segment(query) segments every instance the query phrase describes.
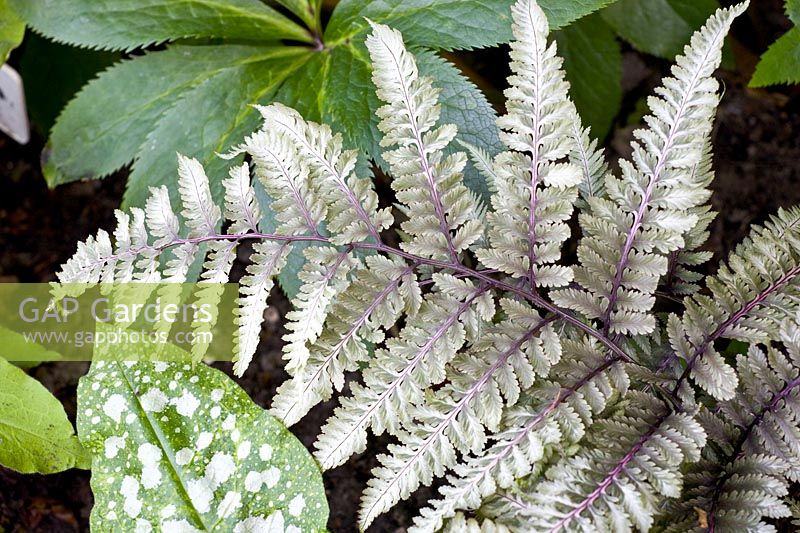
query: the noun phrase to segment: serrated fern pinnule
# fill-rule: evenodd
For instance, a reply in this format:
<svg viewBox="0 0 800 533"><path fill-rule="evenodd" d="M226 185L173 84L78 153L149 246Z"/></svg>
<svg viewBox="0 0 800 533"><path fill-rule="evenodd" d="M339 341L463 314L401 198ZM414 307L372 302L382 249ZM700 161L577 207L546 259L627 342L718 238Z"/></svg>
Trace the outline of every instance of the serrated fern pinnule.
<svg viewBox="0 0 800 533"><path fill-rule="evenodd" d="M446 518L453 517L458 509L474 509L499 489L511 488L518 479L544 469L543 459L561 448L575 444L583 438L595 415L605 409L608 401L615 393L624 394L628 387L628 378L618 358L607 359L596 342L583 338L562 340L563 360L552 371L563 385L548 381L531 388L526 392L526 401L518 403L527 406L508 410L504 416L503 429L490 437L495 443L481 454L477 454L455 467L454 474L448 477L449 484L440 489L441 498L434 501L415 518L413 531L418 532L438 529Z"/></svg>
<svg viewBox="0 0 800 533"><path fill-rule="evenodd" d="M581 197L584 203L580 207L586 207L585 203L588 198L605 196L605 179L609 169L604 157L602 148L598 146L598 140L590 138L590 128L583 128L580 118L576 111L570 123L570 131L573 141L573 147L570 153L570 162L580 168L582 177L578 186Z"/></svg>
<svg viewBox="0 0 800 533"><path fill-rule="evenodd" d="M528 517L535 529L554 531L570 530L587 531L607 530L624 531L635 527L645 532L650 529L656 509L657 496L676 497L680 495L681 483L680 473L675 471L685 461L697 461L707 438L701 427L689 414L672 412L662 401L646 393L630 392L630 404L622 407L622 414L601 419L589 434L586 449L574 457L556 464L548 473L550 479L533 486L529 490L532 514Z"/></svg>
<svg viewBox="0 0 800 533"><path fill-rule="evenodd" d="M546 374L551 364L557 362L560 357L561 346L551 326L553 317L543 319L527 305L504 299L501 303L507 318L503 327L483 332L481 339L474 343L476 353L456 358L447 370L449 384L427 396L412 412L413 421L397 434L400 443L389 448L391 453L379 456L381 464L365 495L362 508L367 520L384 501L393 504L399 497L405 497L422 483L430 484L435 476L440 476L457 462L456 451L464 456L481 453L487 443L486 430L498 430L504 408L517 404L521 388L530 389L536 374Z"/></svg>
<svg viewBox="0 0 800 533"><path fill-rule="evenodd" d="M377 435L386 431L396 435L402 426L411 423L411 407L423 403L425 388L441 383L444 379L445 366L465 343L470 332L468 326L472 313L480 313L484 320L494 314L491 298L486 285L474 286L469 282L460 282L464 285L452 296L440 290L424 300L421 309L405 327L400 338L387 340L387 349L377 350L370 365L363 373L364 385L352 384L352 395L341 399L341 405L323 428L315 446L317 459L327 467L338 466L352 454L364 451L367 441L367 429L371 427ZM443 275L435 275L437 284L459 283L459 281Z"/></svg>
<svg viewBox="0 0 800 533"><path fill-rule="evenodd" d="M693 269L711 260L713 254L709 251L699 250L707 241L710 234L708 229L716 215L709 204L704 204L692 208L690 213L697 216L697 222L694 227L684 234L684 244L680 249L669 252L667 270L662 280L662 285L667 292L679 296L692 295L701 289L699 283L704 277ZM703 154L700 161L692 167L692 174L691 181L701 183L707 188L712 182L715 175L712 166L712 145L708 136L704 142Z"/></svg>
<svg viewBox="0 0 800 533"><path fill-rule="evenodd" d="M397 203L383 208L366 165L330 126L312 123L281 103L259 106L264 125L224 157L246 154L250 161L234 167L224 182L224 206L214 205L205 171L197 161L180 156L178 170L180 208L173 207L166 188L154 188L145 208L118 213L113 237L103 230L83 242L59 275L61 295L81 290L70 283L186 281L192 266L203 263L197 302L219 298L218 283L228 279L241 242L253 243L238 299L235 373L244 374L256 351L273 281L301 246L306 260L287 320L284 353L290 378L277 389L270 411L291 426L336 392L348 391L325 424L313 448L322 468L335 468L366 449L371 435L387 434L390 443L367 485L360 507L361 528L424 485L446 477L437 497L416 516L412 530L510 531L699 529L703 520L715 531L759 530L766 516L784 516L787 483L799 478L797 444L800 438L797 327L780 325L800 311L800 208L781 211L744 241L715 275L705 279L692 269L710 258L702 249L710 224L711 123L719 97L712 75L720 60L724 35L746 4L718 11L694 37L651 105L645 128L636 131L631 162L621 161L621 177L615 176L574 109L544 14L534 0L517 0L511 11L514 38L507 112L497 123L505 150L495 157L459 138L456 128L441 121L440 88L420 72L399 31L374 23L367 41L380 108L381 145ZM491 208L487 209L463 183L467 156L492 185ZM561 252L571 237L568 222L578 209L578 265L567 265ZM725 338L769 347L766 352L754 347L734 365L721 342ZM171 284L158 294L172 297Z"/></svg>
<svg viewBox="0 0 800 533"><path fill-rule="evenodd" d="M242 153L249 154L255 164L256 174L273 201L270 207L275 213L275 218L279 223L276 228L276 232L288 234L318 234L320 222L324 219L326 212L325 204L319 199L319 194L310 185L310 171L308 163L302 158L289 137L279 135L272 130L264 130L255 133L247 138L243 144L222 157L231 158ZM256 222L255 227L248 224L248 230L257 231L258 219L249 223Z"/></svg>
<svg viewBox="0 0 800 533"><path fill-rule="evenodd" d="M379 343L384 340L384 330L394 325L405 309L412 314L419 308L422 298L415 274L415 267L398 261L379 256L366 257L364 266L357 271L352 282L346 291L341 292L330 312L326 327L310 349L310 354L305 366L295 374L293 379L282 385L273 401L272 412L291 425L301 418L317 403L331 397L334 389L341 391L344 385L345 372L357 370L358 364L368 361L369 354L366 342Z"/></svg>
<svg viewBox="0 0 800 533"><path fill-rule="evenodd" d="M273 104L269 106L256 106L264 118L264 130L278 132L278 142L285 141L291 143L296 151L309 167L314 187L323 198L327 207L326 221L328 230L332 233L331 242L344 245L370 237L376 241L380 241L379 232L392 224L393 219L388 209L379 209L377 196L368 177L356 176L357 150L343 150L343 142L340 134L334 134L329 126L306 121L294 110L280 104ZM305 200L302 196L295 199L298 204ZM290 153L282 157L292 157ZM284 159L285 164L291 164Z"/></svg>

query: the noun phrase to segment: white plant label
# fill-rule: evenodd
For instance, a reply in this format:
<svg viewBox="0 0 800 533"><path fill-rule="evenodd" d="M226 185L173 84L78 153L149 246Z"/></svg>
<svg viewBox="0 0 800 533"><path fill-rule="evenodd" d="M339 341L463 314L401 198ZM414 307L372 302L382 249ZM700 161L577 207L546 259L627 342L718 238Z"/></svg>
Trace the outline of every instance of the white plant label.
<svg viewBox="0 0 800 533"><path fill-rule="evenodd" d="M0 130L8 135L20 144L25 144L29 141L30 135L29 124L26 109L22 79L16 71L5 63L0 69Z"/></svg>

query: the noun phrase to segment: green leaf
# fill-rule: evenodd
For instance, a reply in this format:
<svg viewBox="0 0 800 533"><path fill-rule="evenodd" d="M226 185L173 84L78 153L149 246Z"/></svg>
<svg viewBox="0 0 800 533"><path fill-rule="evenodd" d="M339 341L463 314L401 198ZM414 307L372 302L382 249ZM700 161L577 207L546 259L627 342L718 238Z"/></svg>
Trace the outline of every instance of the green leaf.
<svg viewBox="0 0 800 533"><path fill-rule="evenodd" d="M342 0L335 9L325 33L325 44L334 45L345 42L362 42L369 27L365 19L389 25L402 32L407 42L417 45L447 50L486 47L510 40L511 0L491 0L487 1L465 0L386 0L378 2L365 2L361 0Z"/></svg>
<svg viewBox="0 0 800 533"><path fill-rule="evenodd" d="M688 44L692 33L701 27L719 6L718 0L620 0L602 11L603 18L622 37L640 51L661 57L671 59L682 53L684 46Z"/></svg>
<svg viewBox="0 0 800 533"><path fill-rule="evenodd" d="M381 137L373 111L382 105L375 94L375 88L371 78L371 65L366 47L362 42L334 48L331 52L331 66L325 89L328 99L325 103L323 119L342 133L347 143L360 148L370 155L375 161L384 166L380 153L379 141Z"/></svg>
<svg viewBox="0 0 800 533"><path fill-rule="evenodd" d="M274 9L257 0L138 0L10 0L11 4L31 27L56 41L102 49L130 49L170 40L194 37L231 39L262 42L289 39L307 42L312 40L308 31Z"/></svg>
<svg viewBox="0 0 800 533"><path fill-rule="evenodd" d="M275 0L281 5L285 7L297 16L311 28L318 28L320 23L321 7L321 0Z"/></svg>
<svg viewBox="0 0 800 533"><path fill-rule="evenodd" d="M161 116L189 91L211 78L230 75L249 65L268 60L286 52L284 48L229 45L214 46L176 46L119 63L85 86L63 111L51 133L48 150L45 154L45 175L51 186L86 177L95 178L109 174L132 160ZM171 153L169 171L162 179L175 173L174 153ZM194 125L216 118L194 115ZM237 84L231 76L229 85L235 88ZM250 102L241 102L236 105L243 105Z"/></svg>
<svg viewBox="0 0 800 533"><path fill-rule="evenodd" d="M91 483L95 501L90 523L93 531L284 531L276 526L281 523L298 531L323 531L329 513L319 467L305 448L280 422L258 406L226 374L202 364L155 362L127 363L95 360L89 374L81 380L78 391L79 405L78 427L81 440L93 456ZM181 350L169 346L172 356Z"/></svg>
<svg viewBox="0 0 800 533"><path fill-rule="evenodd" d="M581 18L617 2L617 0L540 0L539 4L547 16L551 31L564 27Z"/></svg>
<svg viewBox="0 0 800 533"><path fill-rule="evenodd" d="M4 359L7 361L13 361L16 366L24 368L34 367L44 362L53 361L57 361L63 359L62 355L46 348L42 345L35 342L21 333L0 325L0 359Z"/></svg>
<svg viewBox="0 0 800 533"><path fill-rule="evenodd" d="M183 92L171 106L160 113L160 117L137 152L133 170L128 180L123 202L124 206L142 206L149 195L149 187L166 184L177 201L176 172L177 164L176 153L198 158L204 165L211 179L212 194L218 202L222 197L222 181L227 175L228 168L237 162L226 161L215 155L227 150L259 126L259 116L251 104L271 102L281 85L309 57L310 51L275 47L262 61L243 63L210 75L201 83ZM213 49L205 52L213 54Z"/></svg>
<svg viewBox="0 0 800 533"><path fill-rule="evenodd" d="M79 441L61 403L40 383L3 359L0 359L0 465L22 473L33 473L50 474L73 468L88 468L89 458Z"/></svg>
<svg viewBox="0 0 800 533"><path fill-rule="evenodd" d="M796 25L800 24L800 0L786 0L785 7L786 13L789 19Z"/></svg>
<svg viewBox="0 0 800 533"><path fill-rule="evenodd" d="M325 42L332 45L352 41L360 42L368 29L365 18L391 26L401 31L408 42L415 45L445 50L479 48L492 46L509 41L511 37L510 7L514 0L385 0L378 2L365 2L361 0L343 0L337 5L325 33ZM552 29L561 27L598 9L613 2L615 0L540 0L540 5L547 15Z"/></svg>
<svg viewBox="0 0 800 533"><path fill-rule="evenodd" d="M8 0L0 0L0 64L4 63L8 57L11 51L17 47L23 39L25 27L24 23L10 6Z"/></svg>
<svg viewBox="0 0 800 533"><path fill-rule="evenodd" d="M763 87L776 84L789 84L800 83L800 28L794 27L772 44L762 56L757 66L749 85L753 87Z"/></svg>
<svg viewBox="0 0 800 533"><path fill-rule="evenodd" d="M26 38L24 46L20 51L19 68L24 81L26 103L31 122L45 135L50 131L60 113L81 88L101 71L107 68L120 59L120 53L84 49L58 43L44 38L31 31Z"/></svg>
<svg viewBox="0 0 800 533"><path fill-rule="evenodd" d="M622 59L620 46L612 29L604 22L599 14L594 13L559 31L556 36L560 56L564 58L564 62L567 78L571 85L570 94L585 124L591 127L593 136L601 139L606 136L620 108L622 97L621 83L622 67Z"/></svg>
<svg viewBox="0 0 800 533"><path fill-rule="evenodd" d="M322 121L324 116L326 101L331 95L326 91L326 84L331 74L331 53L324 52L303 56L307 59L296 75L287 78L276 95L275 100L300 110L306 120L318 122Z"/></svg>

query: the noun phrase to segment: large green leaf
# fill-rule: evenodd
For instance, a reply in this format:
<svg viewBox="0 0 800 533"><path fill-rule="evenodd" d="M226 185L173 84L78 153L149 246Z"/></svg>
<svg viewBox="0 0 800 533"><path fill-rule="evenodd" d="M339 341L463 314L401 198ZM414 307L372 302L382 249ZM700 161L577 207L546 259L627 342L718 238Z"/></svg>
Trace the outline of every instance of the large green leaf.
<svg viewBox="0 0 800 533"><path fill-rule="evenodd" d="M325 33L325 43L334 44L363 41L369 28L364 23L365 18L386 24L401 31L408 42L438 49L460 49L492 46L510 40L511 11L512 0L384 0L369 2L358 0L342 0L336 7Z"/></svg>
<svg viewBox="0 0 800 533"><path fill-rule="evenodd" d="M377 122L374 112L381 104L375 93L375 88L371 78L371 66L367 49L362 42L335 47L331 52L331 66L325 89L332 101L326 105L324 119L342 132L349 144L360 147L383 166L379 141L381 134L377 127Z"/></svg>
<svg viewBox="0 0 800 533"><path fill-rule="evenodd" d="M640 51L661 57L671 59L682 52L684 46L688 43L693 32L699 29L719 6L718 0L620 0L602 11L603 18L616 32Z"/></svg>
<svg viewBox="0 0 800 533"><path fill-rule="evenodd" d="M325 120L325 108L329 99L341 96L327 93L327 85L331 72L331 53L325 52L322 53L312 53L308 59L298 71L296 75L287 78L274 99L299 110L300 110L306 120L318 122Z"/></svg>
<svg viewBox="0 0 800 533"><path fill-rule="evenodd" d="M25 26L22 20L11 7L8 0L0 0L0 64L4 63L12 50L18 46L22 40L24 35Z"/></svg>
<svg viewBox="0 0 800 533"><path fill-rule="evenodd" d="M794 27L772 44L760 59L750 83L751 87L762 87L777 84L792 83L800 83L800 28Z"/></svg>
<svg viewBox="0 0 800 533"><path fill-rule="evenodd" d="M132 160L163 114L190 91L207 80L218 75L229 76L229 88L236 90L237 83L232 73L251 64L269 60L290 51L280 47L264 47L229 45L214 46L176 46L119 63L88 84L64 110L51 133L45 175L52 186L84 177L96 178L109 174ZM217 112L208 117L192 113L192 125L202 128L203 122L217 120ZM169 174L155 177L161 181L175 172L174 151L170 155ZM181 131L178 135L187 135L190 131Z"/></svg>
<svg viewBox="0 0 800 533"><path fill-rule="evenodd" d="M47 474L59 472L72 468L89 468L89 457L80 444L61 404L47 389L20 369L0 357L0 465L22 473L38 473Z"/></svg>
<svg viewBox="0 0 800 533"><path fill-rule="evenodd" d="M436 49L463 49L493 46L511 39L510 7L514 0L383 0L368 2L361 0L344 0L337 5L325 34L326 41L332 44L362 40L367 30L362 20L367 18L389 25L401 31L409 43ZM616 0L540 0L540 4L547 15L552 29L563 26L611 3Z"/></svg>
<svg viewBox="0 0 800 533"><path fill-rule="evenodd" d="M149 195L149 187L166 184L177 200L177 165L176 152L198 158L206 167L208 174L213 177L211 183L212 193L218 201L222 198L222 181L227 175L227 170L232 163L219 158L216 154L227 150L257 128L259 122L257 113L251 104L270 102L283 82L309 58L309 52L302 49L272 48L272 54L257 62L246 62L208 75L203 82L182 92L174 103L160 114L157 122L151 128L137 153L133 170L128 180L124 200L125 206L142 206Z"/></svg>
<svg viewBox="0 0 800 533"><path fill-rule="evenodd" d="M73 47L50 40L30 31L20 52L19 69L24 81L26 104L31 122L46 136L51 129L60 113L86 83L120 59L120 52L100 51Z"/></svg>
<svg viewBox="0 0 800 533"><path fill-rule="evenodd" d="M78 427L81 440L92 453L92 485L95 501L90 523L94 531L215 531L224 532L285 531L317 531L325 529L328 511L320 468L302 444L277 420L255 404L228 376L205 365L159 362L123 362L95 360L89 374L80 381Z"/></svg>
<svg viewBox="0 0 800 533"><path fill-rule="evenodd" d="M332 120L352 144L363 148L378 160L376 120L372 113L378 104L373 92L366 52L360 39L319 52L294 76L286 78L285 61L266 62L281 50L291 50L305 61L312 52L308 48L228 45L202 46L177 46L120 63L89 84L65 109L53 130L46 158L45 175L51 185L109 174L133 159L137 160L126 200L128 204L141 204L149 185L168 182L174 174L174 150L180 150L209 162L215 150L225 149L233 133L243 131L242 122L253 124L243 106L265 100L275 92L275 83L287 82L275 98L295 107L312 120ZM491 117L491 110L480 93L451 67L440 61L431 74L445 76L438 85L451 95L452 106L446 102L443 118L459 125L463 136L490 150L497 145L495 128L484 118ZM418 2L416 11L404 4L395 11L377 10L384 2L369 2L369 14L375 21L410 25L408 42L415 45L429 43L426 32L414 32L413 25L422 23L434 8L443 17L457 15L456 2ZM600 7L608 0L583 0L564 3L552 12L563 21ZM266 75L263 87L254 86L252 78L239 75L241 71L256 68L267 71L270 64L276 64L277 76ZM341 2L333 18L345 19L364 3ZM466 124L465 118L474 115L465 112L461 104L478 109L478 123ZM213 111L207 114L195 110L181 113L192 100ZM507 11L507 0L487 3L502 13ZM41 22L40 26L57 38L65 38L60 33ZM368 26L358 11L357 26L363 30ZM165 134L192 137L184 141L173 139ZM223 131L227 138L214 138L214 131ZM209 99L215 106L202 105L202 99ZM335 33L335 19L327 31ZM508 31L508 20L498 24ZM234 94L246 99L235 103ZM163 162L151 161L166 154ZM248 66L257 62L265 62L259 67ZM460 36L471 32L459 31Z"/></svg>
<svg viewBox="0 0 800 533"><path fill-rule="evenodd" d="M38 31L61 42L104 49L129 49L175 39L193 37L211 37L264 42L291 39L308 42L312 40L308 31L274 9L257 0L10 0L11 4L28 24Z"/></svg>
<svg viewBox="0 0 800 533"><path fill-rule="evenodd" d="M556 35L560 56L564 58L564 65L571 88L570 93L586 126L591 126L593 136L601 139L605 137L620 108L622 96L621 84L622 60L620 46L612 29L604 22L599 13L594 13L559 31Z"/></svg>

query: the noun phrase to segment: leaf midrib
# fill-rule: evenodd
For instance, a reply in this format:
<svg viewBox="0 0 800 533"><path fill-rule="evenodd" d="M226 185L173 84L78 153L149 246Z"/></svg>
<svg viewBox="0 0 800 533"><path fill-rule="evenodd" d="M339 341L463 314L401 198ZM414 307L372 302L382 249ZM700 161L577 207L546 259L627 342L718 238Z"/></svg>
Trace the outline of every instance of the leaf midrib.
<svg viewBox="0 0 800 533"><path fill-rule="evenodd" d="M150 415L142 406L138 395L129 378L123 365L119 361L115 361L123 378L125 383L136 403L139 413L144 416L138 416L143 423L142 425L151 432L160 449L164 452L168 464L173 475L172 478L177 481L176 485L181 497L195 516L196 523L200 524L204 531L212 531L207 524L203 521L202 514L197 510L188 494L184 479L175 461L174 451L165 437L158 424L154 422Z"/></svg>

